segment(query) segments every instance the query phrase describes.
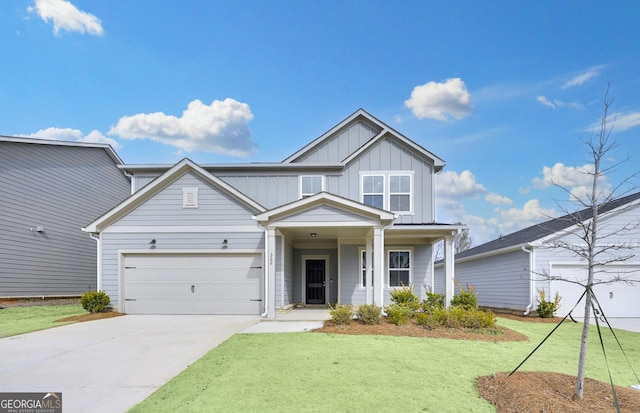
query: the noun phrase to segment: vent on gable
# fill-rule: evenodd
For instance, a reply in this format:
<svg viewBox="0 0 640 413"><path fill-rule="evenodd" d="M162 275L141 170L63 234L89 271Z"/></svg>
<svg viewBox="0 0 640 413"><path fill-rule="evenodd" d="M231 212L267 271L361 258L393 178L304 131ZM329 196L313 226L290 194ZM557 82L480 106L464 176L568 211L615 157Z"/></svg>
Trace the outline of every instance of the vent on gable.
<svg viewBox="0 0 640 413"><path fill-rule="evenodd" d="M198 188L183 188L183 208L198 208Z"/></svg>

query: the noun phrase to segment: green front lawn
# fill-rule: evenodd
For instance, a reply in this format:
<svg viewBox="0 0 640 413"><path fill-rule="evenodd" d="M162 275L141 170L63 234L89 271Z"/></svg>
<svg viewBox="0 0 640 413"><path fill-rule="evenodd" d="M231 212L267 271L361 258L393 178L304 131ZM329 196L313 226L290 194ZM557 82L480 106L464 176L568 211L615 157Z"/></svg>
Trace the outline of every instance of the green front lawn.
<svg viewBox="0 0 640 413"><path fill-rule="evenodd" d="M333 335L314 333L264 334L237 334L211 351L132 410L136 412L214 411L245 412L373 412L392 411L417 412L495 412L493 406L477 396L475 377L514 369L555 325L499 319L499 324L530 336L530 342L489 342L403 337ZM524 370L552 371L576 375L581 324L567 324L562 326L524 366ZM627 386L638 382L609 333L605 333L611 370L616 384ZM590 337L587 376L605 382L608 377L596 331L592 330ZM618 335L636 371L640 372L640 334L618 331Z"/></svg>
<svg viewBox="0 0 640 413"><path fill-rule="evenodd" d="M0 310L0 338L41 330L66 324L67 323L56 322L56 320L76 315L86 314L87 313L79 303L74 305L37 306L23 307L11 307Z"/></svg>

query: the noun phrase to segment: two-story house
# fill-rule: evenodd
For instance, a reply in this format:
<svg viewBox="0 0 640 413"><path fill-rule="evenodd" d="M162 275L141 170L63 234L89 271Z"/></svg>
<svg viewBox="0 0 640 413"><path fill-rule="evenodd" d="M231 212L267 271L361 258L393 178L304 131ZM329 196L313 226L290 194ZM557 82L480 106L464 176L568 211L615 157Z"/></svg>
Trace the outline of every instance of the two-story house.
<svg viewBox="0 0 640 413"><path fill-rule="evenodd" d="M32 297L77 296L88 290L96 290L96 243L80 231L81 227L98 215L104 213L130 195L131 181L119 167L123 162L108 144L57 141L19 137L0 136L0 297Z"/></svg>
<svg viewBox="0 0 640 413"><path fill-rule="evenodd" d="M388 305L390 290L410 284L423 298L427 289L437 288L452 296L453 258L450 239L461 227L435 223L434 185L436 175L444 166L443 160L364 111L359 110L280 163L199 165L186 158L175 165L127 165L122 167L132 177L133 195L83 229L98 239L99 263L98 287L107 292L119 311L130 313L207 314L258 314L275 319L276 310L294 305L359 304ZM445 278L434 280L432 245L443 238L447 241Z"/></svg>

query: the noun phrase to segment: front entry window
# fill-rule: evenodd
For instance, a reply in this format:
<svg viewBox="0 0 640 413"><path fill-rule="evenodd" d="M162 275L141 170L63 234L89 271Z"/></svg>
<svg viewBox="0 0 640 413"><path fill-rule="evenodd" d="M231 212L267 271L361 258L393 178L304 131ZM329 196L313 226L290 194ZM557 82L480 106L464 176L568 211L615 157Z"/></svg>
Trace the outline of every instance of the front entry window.
<svg viewBox="0 0 640 413"><path fill-rule="evenodd" d="M389 270L388 274L390 287L396 287L409 286L411 283L411 262L410 251L389 251Z"/></svg>
<svg viewBox="0 0 640 413"><path fill-rule="evenodd" d="M366 287L366 250L362 250L361 253L361 285L362 287ZM373 280L373 272L374 274L373 267L373 259L372 262L372 282Z"/></svg>

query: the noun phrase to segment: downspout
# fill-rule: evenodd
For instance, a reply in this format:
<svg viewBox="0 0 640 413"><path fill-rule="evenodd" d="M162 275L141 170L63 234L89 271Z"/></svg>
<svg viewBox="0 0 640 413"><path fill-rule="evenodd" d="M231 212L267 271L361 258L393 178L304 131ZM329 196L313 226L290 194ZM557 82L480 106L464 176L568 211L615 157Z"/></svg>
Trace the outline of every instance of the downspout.
<svg viewBox="0 0 640 413"><path fill-rule="evenodd" d="M530 299L529 303L525 309L524 316L526 316L530 313L531 309L535 304L535 280L533 276L534 256L533 247L531 247L531 250L527 249L525 245L521 246L522 251L529 254L529 281Z"/></svg>
<svg viewBox="0 0 640 413"><path fill-rule="evenodd" d="M269 248L268 231L265 227L265 242L264 277L264 312L260 316L265 319L268 315L268 309L269 300L268 302L269 288L269 261L270 253Z"/></svg>
<svg viewBox="0 0 640 413"><path fill-rule="evenodd" d="M99 234L97 235L93 233L89 233L89 236L97 242L96 247L97 245L97 278L96 291L102 291L102 262L101 243L101 239Z"/></svg>

